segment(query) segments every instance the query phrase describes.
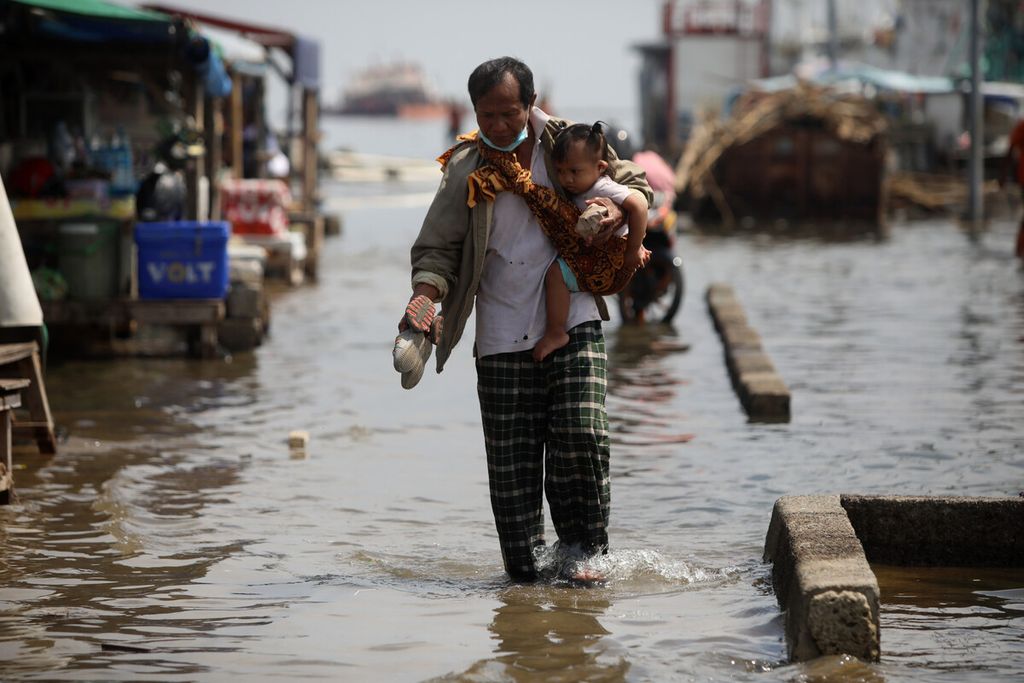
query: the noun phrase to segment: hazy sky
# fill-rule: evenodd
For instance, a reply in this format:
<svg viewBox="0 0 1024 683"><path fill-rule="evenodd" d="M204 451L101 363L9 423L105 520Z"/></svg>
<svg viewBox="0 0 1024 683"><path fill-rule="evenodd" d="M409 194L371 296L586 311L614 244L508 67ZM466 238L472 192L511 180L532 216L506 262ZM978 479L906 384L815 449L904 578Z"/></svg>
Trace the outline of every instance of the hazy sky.
<svg viewBox="0 0 1024 683"><path fill-rule="evenodd" d="M399 59L418 62L443 95L464 96L466 79L474 66L488 58L509 54L525 61L534 71L537 89L546 93L558 109L603 108L618 103L631 110L636 106L639 57L629 46L660 39L660 0L519 0L512 2L441 0L168 0L168 4L278 27L321 41L323 93L326 102L336 97L352 74L368 64Z"/></svg>

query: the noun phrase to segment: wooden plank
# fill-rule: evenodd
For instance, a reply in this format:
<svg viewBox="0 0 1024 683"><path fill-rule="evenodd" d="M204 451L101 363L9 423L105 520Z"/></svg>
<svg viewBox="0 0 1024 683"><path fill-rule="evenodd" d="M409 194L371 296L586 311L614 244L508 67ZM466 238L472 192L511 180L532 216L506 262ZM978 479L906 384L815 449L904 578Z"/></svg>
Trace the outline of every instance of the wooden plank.
<svg viewBox="0 0 1024 683"><path fill-rule="evenodd" d="M19 433L26 432L35 439L41 452L51 454L56 452L56 441L53 429L53 422L47 399L38 350L38 345L34 342L0 345L0 381L4 387L13 387L14 393L3 396L2 404L5 414L10 416L10 409L22 407L27 409L33 421L31 427L16 426Z"/></svg>
<svg viewBox="0 0 1024 683"><path fill-rule="evenodd" d="M115 300L96 302L65 300L61 301L40 301L43 311L44 319L48 325L77 325L118 326L128 322L125 302L121 300Z"/></svg>
<svg viewBox="0 0 1024 683"><path fill-rule="evenodd" d="M140 322L173 325L199 325L218 322L225 317L225 305L223 299L170 299L166 300L139 300L130 302L128 306L131 317Z"/></svg>
<svg viewBox="0 0 1024 683"><path fill-rule="evenodd" d="M8 394L0 395L0 410L7 411L21 407L21 396L20 392L14 392Z"/></svg>
<svg viewBox="0 0 1024 683"><path fill-rule="evenodd" d="M0 410L0 471L0 504L8 504L10 500L10 493L13 487L13 481L12 474L13 470L12 455L11 414L9 410Z"/></svg>
<svg viewBox="0 0 1024 683"><path fill-rule="evenodd" d="M20 343L4 344L0 345L0 365L12 363L31 356L34 353L38 351L38 346L36 342L27 342L25 343Z"/></svg>
<svg viewBox="0 0 1024 683"><path fill-rule="evenodd" d="M0 378L0 395L6 395L20 392L20 390L30 385L30 380L18 378L11 379Z"/></svg>

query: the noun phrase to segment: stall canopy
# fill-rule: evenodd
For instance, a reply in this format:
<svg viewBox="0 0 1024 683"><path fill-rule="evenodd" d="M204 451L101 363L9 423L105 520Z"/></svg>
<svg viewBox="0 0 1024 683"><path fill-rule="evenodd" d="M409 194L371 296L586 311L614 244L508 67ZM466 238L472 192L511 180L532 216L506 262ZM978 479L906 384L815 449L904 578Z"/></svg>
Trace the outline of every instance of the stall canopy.
<svg viewBox="0 0 1024 683"><path fill-rule="evenodd" d="M229 63L235 71L240 71L249 75L259 76L265 73L267 60L264 47L259 44L230 31L210 26L202 26L199 31L218 48L225 62Z"/></svg>
<svg viewBox="0 0 1024 683"><path fill-rule="evenodd" d="M30 9L34 20L34 28L39 32L55 38L85 42L100 42L113 41L155 43L174 43L179 26L173 17L159 12L129 7L98 0L0 0L0 7L7 5L20 5Z"/></svg>
<svg viewBox="0 0 1024 683"><path fill-rule="evenodd" d="M0 44L9 43L33 44L40 40L79 43L120 43L152 45L176 49L181 48L183 57L192 64L202 77L208 94L217 97L226 96L230 91L231 83L218 54L210 49L207 39L188 29L178 17L148 9L135 8L100 0L0 0L0 22L5 29L0 35ZM17 13L11 9L25 10Z"/></svg>

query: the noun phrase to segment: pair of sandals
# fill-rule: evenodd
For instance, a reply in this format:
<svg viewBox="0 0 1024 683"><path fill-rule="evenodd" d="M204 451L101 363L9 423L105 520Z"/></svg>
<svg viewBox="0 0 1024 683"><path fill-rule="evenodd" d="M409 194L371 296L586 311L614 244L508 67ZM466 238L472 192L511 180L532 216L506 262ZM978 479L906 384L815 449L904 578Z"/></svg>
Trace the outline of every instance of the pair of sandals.
<svg viewBox="0 0 1024 683"><path fill-rule="evenodd" d="M401 373L401 384L404 389L411 389L419 383L433 348L440 339L443 322L443 316L435 314L435 307L430 298L424 295L419 295L410 300L403 319L408 326L396 336L393 352L393 363L395 370Z"/></svg>

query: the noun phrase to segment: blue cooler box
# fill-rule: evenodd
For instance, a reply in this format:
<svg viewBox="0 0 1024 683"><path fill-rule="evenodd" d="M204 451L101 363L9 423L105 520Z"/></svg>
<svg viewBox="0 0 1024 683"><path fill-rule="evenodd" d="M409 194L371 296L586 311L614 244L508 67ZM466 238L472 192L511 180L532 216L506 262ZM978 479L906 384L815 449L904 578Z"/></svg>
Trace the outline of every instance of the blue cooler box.
<svg viewBox="0 0 1024 683"><path fill-rule="evenodd" d="M138 275L139 297L145 299L201 298L214 299L224 298L228 288L228 267L227 244L231 225L225 221L206 222L176 221L168 222L137 223L135 227L135 240L138 250Z"/></svg>

